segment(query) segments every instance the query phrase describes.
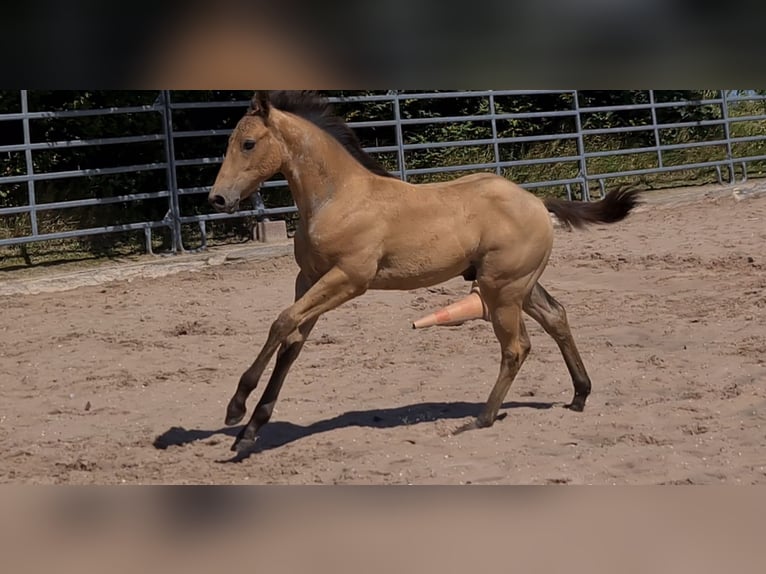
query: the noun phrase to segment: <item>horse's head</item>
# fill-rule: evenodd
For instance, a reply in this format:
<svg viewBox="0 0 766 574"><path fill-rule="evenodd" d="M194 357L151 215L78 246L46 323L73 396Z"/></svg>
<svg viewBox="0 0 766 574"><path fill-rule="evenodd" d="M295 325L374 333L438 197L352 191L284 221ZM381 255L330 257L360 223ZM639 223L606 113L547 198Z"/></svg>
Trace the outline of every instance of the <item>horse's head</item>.
<svg viewBox="0 0 766 574"><path fill-rule="evenodd" d="M229 139L225 157L208 197L209 202L216 210L232 213L238 209L240 202L254 193L263 182L275 174L280 168L282 163L283 147L274 134L269 121L271 106L268 92L255 92L250 108L234 129Z"/></svg>

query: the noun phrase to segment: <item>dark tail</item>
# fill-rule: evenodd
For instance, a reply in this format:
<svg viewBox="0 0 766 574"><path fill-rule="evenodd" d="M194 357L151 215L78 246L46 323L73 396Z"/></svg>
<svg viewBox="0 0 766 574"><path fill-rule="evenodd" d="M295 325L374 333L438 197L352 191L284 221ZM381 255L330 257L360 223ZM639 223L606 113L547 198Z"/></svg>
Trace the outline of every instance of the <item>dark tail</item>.
<svg viewBox="0 0 766 574"><path fill-rule="evenodd" d="M628 215L632 209L641 203L638 197L641 191L634 189L629 190L619 189L607 193L605 197L598 201L594 202L568 201L555 198L545 198L544 203L546 208L558 218L564 224L571 227L582 228L589 224L602 223L611 223L620 221Z"/></svg>

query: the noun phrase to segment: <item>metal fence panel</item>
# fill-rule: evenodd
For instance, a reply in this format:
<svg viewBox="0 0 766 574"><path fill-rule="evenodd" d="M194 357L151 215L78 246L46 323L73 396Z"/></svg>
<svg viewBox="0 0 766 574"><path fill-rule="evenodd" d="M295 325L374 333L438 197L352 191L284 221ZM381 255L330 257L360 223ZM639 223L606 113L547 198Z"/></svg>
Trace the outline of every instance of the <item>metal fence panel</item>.
<svg viewBox="0 0 766 574"><path fill-rule="evenodd" d="M160 97L151 105L82 110L52 111L29 111L29 92L22 89L19 93L22 112L0 115L0 125L20 119L23 126L23 144L0 145L0 153L23 151L25 155L25 173L18 175L0 175L0 186L8 186L15 183L27 183L27 201L25 205L0 208L0 216L26 214L29 219L29 233L0 239L0 246L25 244L38 241L84 237L129 231L144 231L146 251L152 252L152 230L167 228L173 237L171 207L174 195L172 185L165 189L117 195L76 200L40 202L36 183L84 177L147 172L157 170L165 170L170 175L172 165L166 153L164 161L144 164L47 172L40 172L35 169L34 153L102 146L115 146L166 141L163 133L124 137L112 137L39 142L32 142L32 123L41 120L134 114L163 114ZM41 213L87 207L152 200L165 199L168 203L168 212L160 219L94 227L84 227L73 230L45 232L40 229L39 220Z"/></svg>
<svg viewBox="0 0 766 574"><path fill-rule="evenodd" d="M492 170L501 175L507 170L549 166L559 175L521 178L516 181L528 189L564 188L570 199L591 200L594 185L602 196L606 180L691 170L713 170L719 183L735 182L738 168L741 182L748 178L748 166L766 159L766 148L746 149L743 145L766 141L766 127L761 134L746 133L749 126L766 125L766 112L762 106L753 113L753 107L766 100L766 96L750 91L719 90L716 96L696 101L658 101L657 92L648 89L646 103L590 107L577 90L507 90L416 92L391 90L383 94L347 96L330 100L352 106L367 103L390 104L390 115L381 119L350 120L349 125L356 129L392 129L394 140L364 148L371 154L393 154L396 165L392 171L406 181L420 181L433 177L452 177L469 171ZM183 244L184 227L197 227L200 238L197 247L207 246L206 222L250 217L267 218L296 213L295 205L266 205L259 194L254 197L251 208L233 215L207 212L205 200L213 178L194 177L195 170L217 168L233 125L204 129L200 125L177 126L197 110L216 109L244 110L249 101L178 101L173 91L158 91L152 104L94 109L50 111L29 110L29 92L21 89L19 111L0 115L0 128L9 122L22 122L23 141L0 146L0 154L24 153L25 170L15 174L0 173L0 190L26 185L24 199L17 197L16 205L0 207L0 216L27 216L29 232L0 238L0 246L130 231L144 231L147 252L152 252L152 232L159 229L169 234L172 254L191 248ZM116 148L155 142L162 145L162 155L157 161L133 165L117 165L48 172L36 170L35 154L103 146ZM32 141L35 122L101 116L114 118L144 113L158 120L157 133L125 136L99 135L51 141ZM167 207L163 215L149 220L60 231L45 231L40 228L40 214L83 208L162 200ZM63 201L42 201L38 183L77 178L152 172L164 171L164 184L157 189L124 189L124 193ZM549 120L557 117L567 128L560 132L506 136L499 126L521 121ZM457 116L435 116L417 107L444 98L461 98L477 111ZM594 149L589 142L603 136L648 133L647 144L625 149ZM503 112L502 99L546 97L558 97L552 109ZM587 119L619 112L644 114L647 119L630 126L588 127ZM548 156L516 158L508 156L509 146L544 143L571 151ZM178 146L202 138L220 139L217 155L181 157ZM475 151L468 160L417 167L419 156L448 152ZM434 127L471 129L476 137L430 141L422 135ZM716 137L695 141L668 141L679 129L711 129ZM684 111L696 108L717 109L716 116L701 120L683 120ZM708 147L712 157L704 161L677 159L678 153ZM642 156L654 158L652 165L629 168L627 159ZM263 189L286 188L285 180L275 176ZM680 110L680 119L669 121L662 116Z"/></svg>

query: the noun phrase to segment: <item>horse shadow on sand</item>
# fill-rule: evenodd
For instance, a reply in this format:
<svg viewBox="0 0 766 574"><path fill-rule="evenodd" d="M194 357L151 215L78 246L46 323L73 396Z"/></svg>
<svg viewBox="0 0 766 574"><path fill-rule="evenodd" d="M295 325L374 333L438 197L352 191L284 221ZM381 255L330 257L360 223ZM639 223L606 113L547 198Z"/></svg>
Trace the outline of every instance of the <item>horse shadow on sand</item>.
<svg viewBox="0 0 766 574"><path fill-rule="evenodd" d="M255 445L249 449L221 462L238 462L254 454L278 448L307 437L344 428L353 427L380 429L408 426L416 424L478 416L485 403L451 402L428 402L392 408L348 412L304 426L285 421L271 421L260 429ZM214 430L188 429L174 426L155 438L153 444L156 449L165 449L172 446L179 446L212 439L217 443L216 437L236 437L242 426L224 427ZM519 402L512 401L502 404L503 409L529 408L534 409L551 409L556 403L549 402ZM497 420L504 418L508 413L501 413Z"/></svg>

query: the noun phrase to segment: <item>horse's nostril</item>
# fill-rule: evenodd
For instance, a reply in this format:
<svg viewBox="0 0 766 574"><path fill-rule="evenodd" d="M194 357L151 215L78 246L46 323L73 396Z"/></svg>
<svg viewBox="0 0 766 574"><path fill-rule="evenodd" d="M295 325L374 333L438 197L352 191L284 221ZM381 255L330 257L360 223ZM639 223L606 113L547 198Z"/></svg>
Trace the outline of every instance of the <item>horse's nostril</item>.
<svg viewBox="0 0 766 574"><path fill-rule="evenodd" d="M210 198L210 203L215 206L221 207L225 207L226 203L226 202L223 196L219 195L215 195Z"/></svg>

